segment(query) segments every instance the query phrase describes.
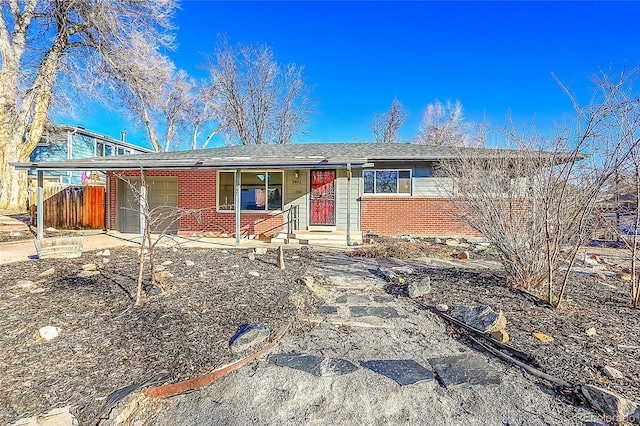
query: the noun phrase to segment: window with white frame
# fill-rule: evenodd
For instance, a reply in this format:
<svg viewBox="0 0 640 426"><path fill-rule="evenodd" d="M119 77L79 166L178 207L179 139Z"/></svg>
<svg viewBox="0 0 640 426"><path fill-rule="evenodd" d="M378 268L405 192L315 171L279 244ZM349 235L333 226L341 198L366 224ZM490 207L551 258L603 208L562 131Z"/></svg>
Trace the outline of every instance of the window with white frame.
<svg viewBox="0 0 640 426"><path fill-rule="evenodd" d="M367 170L363 171L364 185L364 194L411 194L411 170L405 170L379 169L377 170Z"/></svg>
<svg viewBox="0 0 640 426"><path fill-rule="evenodd" d="M240 208L244 211L273 211L282 209L283 201L283 173L280 171L243 171L240 175L241 194L240 199ZM235 206L235 193L234 189L235 179L235 172L218 172L218 210L234 210Z"/></svg>

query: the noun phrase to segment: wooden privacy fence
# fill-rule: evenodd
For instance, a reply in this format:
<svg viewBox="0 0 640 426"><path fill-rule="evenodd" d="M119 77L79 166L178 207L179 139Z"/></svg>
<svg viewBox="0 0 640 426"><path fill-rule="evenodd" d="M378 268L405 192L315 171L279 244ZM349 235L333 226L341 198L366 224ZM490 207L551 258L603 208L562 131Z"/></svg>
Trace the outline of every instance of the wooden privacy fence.
<svg viewBox="0 0 640 426"><path fill-rule="evenodd" d="M105 222L105 186L96 186L74 185L65 188L44 200L44 226L59 229L103 229ZM36 204L30 205L31 215L31 223L35 225L37 217Z"/></svg>

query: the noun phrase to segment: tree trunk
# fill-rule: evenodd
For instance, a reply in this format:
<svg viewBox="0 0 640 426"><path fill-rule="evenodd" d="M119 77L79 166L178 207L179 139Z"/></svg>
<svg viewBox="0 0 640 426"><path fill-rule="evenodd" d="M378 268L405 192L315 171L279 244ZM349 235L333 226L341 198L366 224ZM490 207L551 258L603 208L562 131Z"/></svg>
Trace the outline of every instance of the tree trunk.
<svg viewBox="0 0 640 426"><path fill-rule="evenodd" d="M22 210L26 209L27 191L27 171L17 171L14 167L9 165L9 162L19 162L28 160L28 156L21 155L20 146L14 143L9 143L0 147L0 209Z"/></svg>

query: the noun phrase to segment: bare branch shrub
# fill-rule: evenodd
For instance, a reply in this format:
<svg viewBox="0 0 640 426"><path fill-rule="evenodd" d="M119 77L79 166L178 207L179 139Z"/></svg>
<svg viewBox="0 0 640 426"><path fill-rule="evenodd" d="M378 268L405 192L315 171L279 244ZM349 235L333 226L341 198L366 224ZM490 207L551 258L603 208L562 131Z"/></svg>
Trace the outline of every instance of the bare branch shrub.
<svg viewBox="0 0 640 426"><path fill-rule="evenodd" d="M514 126L503 131L505 146L516 149L490 150L459 150L457 160L442 161L439 173L453 179L455 191L452 195L453 213L487 238L499 251L504 267L511 277L513 285L537 293L556 308L563 302L570 271L575 262L580 246L588 242L598 222L598 202L603 189L615 173L630 157L629 143L636 148L637 138L624 138L628 133L620 124L620 117L628 111L629 104L621 101L615 87L626 88L633 74L622 74L613 86L594 76L597 88L590 106L581 109L575 101L578 118L558 130L553 139L546 139L533 131L523 132Z"/></svg>
<svg viewBox="0 0 640 426"><path fill-rule="evenodd" d="M172 227L185 217L194 216L199 222L201 218L201 211L197 209L187 209L164 205L150 208L148 201L148 188L144 170L140 169L139 179L129 176L114 174L124 182L132 193L137 205L128 205L127 209L135 212L143 218L144 227L141 231L141 239L136 299L136 305L140 305L143 299L144 258L148 253L151 276L151 285L158 285L156 278L156 267L154 259L154 250L158 243L164 239L169 238ZM152 234L157 234L154 241ZM160 288L165 291L160 283Z"/></svg>

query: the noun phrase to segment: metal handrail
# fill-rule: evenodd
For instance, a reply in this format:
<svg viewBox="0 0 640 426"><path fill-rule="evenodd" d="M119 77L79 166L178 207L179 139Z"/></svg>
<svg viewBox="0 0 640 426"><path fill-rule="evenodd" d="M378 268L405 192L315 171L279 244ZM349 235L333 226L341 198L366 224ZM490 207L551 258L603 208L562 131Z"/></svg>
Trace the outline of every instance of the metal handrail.
<svg viewBox="0 0 640 426"><path fill-rule="evenodd" d="M287 234L289 235L293 233L294 231L299 229L299 224L298 205L292 205L287 211Z"/></svg>

